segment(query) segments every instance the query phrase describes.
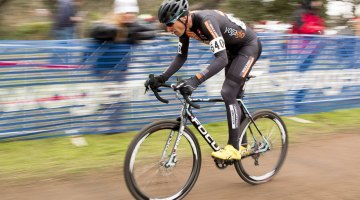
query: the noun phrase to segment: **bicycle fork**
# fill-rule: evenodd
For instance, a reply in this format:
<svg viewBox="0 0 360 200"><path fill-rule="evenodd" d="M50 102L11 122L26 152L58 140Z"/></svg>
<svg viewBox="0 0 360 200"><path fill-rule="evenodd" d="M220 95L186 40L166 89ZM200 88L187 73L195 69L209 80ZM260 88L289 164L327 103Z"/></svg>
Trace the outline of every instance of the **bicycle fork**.
<svg viewBox="0 0 360 200"><path fill-rule="evenodd" d="M175 134L175 130L172 130L170 133L163 151L161 158L162 163L164 163L164 166L167 168L173 167L175 166L177 161L176 152L185 128L186 122L187 124L187 119L183 117L185 116L183 114L181 116L180 119L180 125L178 129L178 135L177 133L176 139L169 156L168 155L168 160L166 160L167 155L167 151L169 148L172 140ZM182 112L183 113L184 111L183 109Z"/></svg>

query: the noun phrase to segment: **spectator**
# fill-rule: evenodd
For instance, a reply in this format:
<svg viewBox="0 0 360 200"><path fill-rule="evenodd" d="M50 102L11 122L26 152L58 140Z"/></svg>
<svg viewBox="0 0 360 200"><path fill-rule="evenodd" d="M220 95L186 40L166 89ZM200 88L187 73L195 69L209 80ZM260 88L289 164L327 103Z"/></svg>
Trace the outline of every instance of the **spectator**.
<svg viewBox="0 0 360 200"><path fill-rule="evenodd" d="M57 39L61 40L72 39L77 38L76 30L76 26L78 22L82 21L82 18L77 15L78 11L78 7L82 4L82 0L58 0L57 3L56 12L54 15L53 33L56 40Z"/></svg>
<svg viewBox="0 0 360 200"><path fill-rule="evenodd" d="M115 20L118 27L123 30L118 33L116 40L120 40L125 37L127 40L127 42L132 44L137 42L139 40L143 40L152 39L154 36L154 27L147 25L139 23L138 20L139 8L137 0L114 0L114 7L113 12L115 16Z"/></svg>
<svg viewBox="0 0 360 200"><path fill-rule="evenodd" d="M353 28L355 32L356 37L357 36L360 36L360 16L357 16L357 17L353 19Z"/></svg>
<svg viewBox="0 0 360 200"><path fill-rule="evenodd" d="M110 18L108 17L93 26L90 32L90 37L102 41L124 42L129 44L133 44L138 42L138 41L151 39L155 37L155 28L152 24L146 23L139 23L138 17L139 11L137 0L115 0L112 14Z"/></svg>
<svg viewBox="0 0 360 200"><path fill-rule="evenodd" d="M119 85L126 80L126 73L128 66L128 61L132 45L136 41L131 37L132 28L136 22L136 20L139 10L137 0L115 0L111 18L107 18L95 24L90 32L90 37L94 39L92 43L89 47L91 53L87 56L87 60L92 66L94 70L94 75L98 78L106 82L118 82ZM106 127L104 127L104 133L119 133L123 115L124 106L125 102L120 102L121 96L119 96L119 102L103 105L102 111L107 114L106 123Z"/></svg>
<svg viewBox="0 0 360 200"><path fill-rule="evenodd" d="M300 0L300 7L294 12L293 17L292 30L291 28L290 33L295 34L307 34L318 35L324 33L325 26L323 18L321 17L319 13L322 7L322 1L318 0ZM288 48L290 55L295 56L297 60L300 60L300 63L298 67L298 72L304 72L308 71L315 61L315 59L319 56L321 49L323 49L325 45L321 38L317 38L312 36L294 36L288 43ZM308 90L301 88L296 92L294 96L296 104L295 105L295 110L301 109L301 102L303 102L308 94Z"/></svg>
<svg viewBox="0 0 360 200"><path fill-rule="evenodd" d="M319 12L322 6L322 1L316 0L301 0L300 3L300 7L296 10L295 11L293 15L293 21L292 25L291 33L296 34L323 34L325 28L324 21L320 15L319 16Z"/></svg>
<svg viewBox="0 0 360 200"><path fill-rule="evenodd" d="M114 3L114 9L113 11L116 17L116 21L119 26L125 26L123 25L134 23L139 12L139 9L137 0L115 0Z"/></svg>
<svg viewBox="0 0 360 200"><path fill-rule="evenodd" d="M300 0L300 7L294 12L293 19L293 25L290 33L297 34L323 34L325 28L324 21L319 14L322 6L322 2L318 0ZM307 70L313 63L315 59L324 45L324 42L311 36L293 36L288 43L288 53L295 56L302 56L303 60L300 64L298 70L302 72Z"/></svg>
<svg viewBox="0 0 360 200"><path fill-rule="evenodd" d="M115 0L113 10L113 16L110 20L106 19L94 25L89 36L94 39L95 44L94 48L102 51L103 53L97 58L96 62L102 64L97 64L94 66L95 70L95 74L101 75L102 76L111 72L113 73L113 68L121 69L121 71L126 71L127 67L127 64L125 60L127 54L129 53L130 49L129 27L136 22L136 18L139 12L137 0Z"/></svg>

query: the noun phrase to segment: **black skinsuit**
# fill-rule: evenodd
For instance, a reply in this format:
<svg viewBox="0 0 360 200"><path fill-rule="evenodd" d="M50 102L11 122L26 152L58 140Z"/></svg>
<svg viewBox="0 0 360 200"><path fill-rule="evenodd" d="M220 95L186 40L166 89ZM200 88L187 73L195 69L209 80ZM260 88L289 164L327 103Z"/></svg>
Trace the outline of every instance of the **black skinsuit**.
<svg viewBox="0 0 360 200"><path fill-rule="evenodd" d="M247 76L254 64L261 54L261 44L255 33L240 20L229 16L217 10L191 11L193 27L179 38L179 52L170 66L163 74L167 79L180 69L187 59L189 43L189 37L192 37L205 43L210 44L210 50L214 53L215 58L210 65L196 76L201 83L208 79L219 72L225 67L225 80L222 87L221 94L225 102L229 132L229 139L228 143L239 149L239 141L238 141L240 130L239 131L240 124L244 116L236 99L241 92Z"/></svg>

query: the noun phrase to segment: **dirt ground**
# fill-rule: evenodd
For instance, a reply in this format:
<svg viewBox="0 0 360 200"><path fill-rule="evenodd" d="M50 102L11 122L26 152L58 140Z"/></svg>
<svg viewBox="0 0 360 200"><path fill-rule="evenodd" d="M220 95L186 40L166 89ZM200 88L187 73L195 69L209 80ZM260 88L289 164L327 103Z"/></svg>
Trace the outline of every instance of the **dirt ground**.
<svg viewBox="0 0 360 200"><path fill-rule="evenodd" d="M287 159L280 173L270 182L265 184L254 186L245 183L237 174L234 168L231 166L224 170L217 169L210 158L203 154L203 163L200 175L197 182L192 190L185 199L209 200L216 199L250 199L255 200L259 199L264 200L269 199L276 200L280 199L293 200L314 199L325 200L356 200L360 199L360 152L359 148L360 140L360 134L341 134L319 137L313 140L295 143L290 145ZM0 200L124 200L133 199L126 187L123 179L121 170L115 170L79 177L64 177L63 179L47 180L31 183L22 184L15 186L0 186Z"/></svg>

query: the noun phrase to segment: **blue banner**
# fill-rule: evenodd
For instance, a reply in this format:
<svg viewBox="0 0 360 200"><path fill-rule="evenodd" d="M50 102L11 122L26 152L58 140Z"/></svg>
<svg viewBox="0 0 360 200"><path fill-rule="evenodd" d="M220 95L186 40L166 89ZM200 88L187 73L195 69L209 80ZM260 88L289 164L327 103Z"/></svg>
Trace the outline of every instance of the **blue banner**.
<svg viewBox="0 0 360 200"><path fill-rule="evenodd" d="M179 114L181 105L172 91L165 89L162 95L170 100L169 104L159 103L151 93L144 94L144 82L150 73L159 74L169 65L178 50L177 38L172 36L161 36L154 40L135 45L108 42L100 43L90 39L58 41L0 41L0 141L7 141L25 139L34 139L72 135L127 132L139 129L150 122L162 118L176 118ZM266 35L260 35L263 46L263 54L250 73L257 77L247 82L245 101L251 111L261 108L273 109L283 115L292 115L348 108L360 107L360 71L358 55L360 38L347 36L341 37L297 35ZM192 40L188 60L176 76L190 77L208 65L214 58L207 45ZM223 103L202 103L202 109L195 111L205 122L226 121ZM201 85L195 93L193 97L220 97L220 91L224 77L223 71ZM175 76L168 81L175 82Z"/></svg>

